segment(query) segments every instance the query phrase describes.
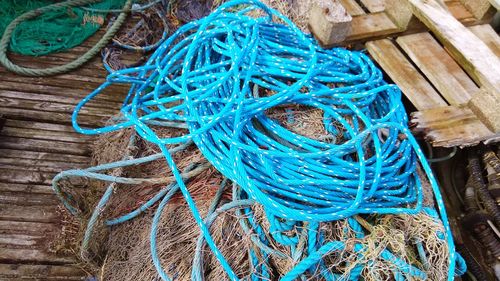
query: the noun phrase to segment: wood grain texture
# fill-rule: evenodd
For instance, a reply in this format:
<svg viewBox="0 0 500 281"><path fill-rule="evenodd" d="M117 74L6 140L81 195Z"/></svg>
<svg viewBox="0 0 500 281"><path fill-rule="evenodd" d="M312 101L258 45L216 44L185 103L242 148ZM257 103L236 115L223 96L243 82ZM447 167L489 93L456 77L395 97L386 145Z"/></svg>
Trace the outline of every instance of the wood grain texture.
<svg viewBox="0 0 500 281"><path fill-rule="evenodd" d="M370 12L371 13L381 12L385 10L385 0L361 0L361 2Z"/></svg>
<svg viewBox="0 0 500 281"><path fill-rule="evenodd" d="M354 0L340 0L340 2L347 12L352 16L362 15L366 13L365 12L361 6Z"/></svg>
<svg viewBox="0 0 500 281"><path fill-rule="evenodd" d="M480 19L484 17L487 13L489 9L493 9L493 8L489 0L460 0L464 5L476 18Z"/></svg>
<svg viewBox="0 0 500 281"><path fill-rule="evenodd" d="M427 141L431 142L433 146L449 147L458 146L463 147L476 145L481 142L489 143L490 142L495 142L500 140L500 134L495 134L483 124L469 108L465 106L448 106L415 112L411 114L411 122L415 125L413 129L414 133L423 135Z"/></svg>
<svg viewBox="0 0 500 281"><path fill-rule="evenodd" d="M430 84L416 69L397 48L393 42L388 39L381 39L383 40L371 41L366 44L367 49L370 54L391 78L401 89L405 95L415 106L419 110L429 109L438 106L445 106L447 104L434 89Z"/></svg>
<svg viewBox="0 0 500 281"><path fill-rule="evenodd" d="M490 24L485 24L481 25L477 25L469 27L470 32L471 31L487 45L493 52L493 53L497 55L497 57L500 57L500 37L495 31Z"/></svg>
<svg viewBox="0 0 500 281"><path fill-rule="evenodd" d="M500 60L483 41L473 34L470 30L466 28L445 9L434 0L423 1L421 0L406 0L412 4L414 14L432 31L454 58L468 73L475 81L479 85L494 93L499 91L500 87Z"/></svg>
<svg viewBox="0 0 500 281"><path fill-rule="evenodd" d="M458 105L466 103L471 99L472 95L480 89L476 85L463 70L428 32L398 37L396 41L419 69L424 73L427 78L434 86L450 105Z"/></svg>

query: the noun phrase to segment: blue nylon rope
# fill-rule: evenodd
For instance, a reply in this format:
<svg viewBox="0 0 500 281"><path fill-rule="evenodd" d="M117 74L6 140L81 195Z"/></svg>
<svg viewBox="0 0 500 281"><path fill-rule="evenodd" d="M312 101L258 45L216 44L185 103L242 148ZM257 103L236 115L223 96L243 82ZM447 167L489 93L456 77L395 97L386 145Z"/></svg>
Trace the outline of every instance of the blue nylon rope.
<svg viewBox="0 0 500 281"><path fill-rule="evenodd" d="M199 243L206 242L232 281L238 278L215 244L210 234L209 226L221 211L213 211L205 220L200 214L166 145L193 141L210 163L226 177L242 188L232 202L222 206L222 210L238 208L237 214L246 214L245 222L239 221L245 231L258 231L254 242L263 254L275 254L253 220L249 202L257 202L263 206L271 225L273 239L294 249L296 257L305 256L282 280L294 280L318 265L326 280L337 280L339 276L327 271L321 257L346 247L340 240L323 243L322 233L316 229L319 223L343 219L359 214L417 214L422 212L422 187L416 172L417 161L421 164L432 186L449 251L448 281L464 271L463 261L456 253L448 220L438 185L422 152L407 126L407 119L398 87L384 83L381 72L364 53L337 48L327 50L320 48L312 38L303 34L290 20L256 0L237 0L224 4L206 18L186 24L160 45L144 66L115 71L108 76L107 81L81 101L76 107L72 117L73 127L82 134L99 134L133 127L142 138L158 145L177 182L163 190L138 210L119 219L107 221L110 225L130 219L160 200L151 231L151 248L155 266L163 280L170 280L156 256L155 235L162 209L176 190L181 191L202 233ZM121 109L124 120L117 124L99 128L81 128L77 121L80 110L107 87L116 83L131 84L130 91ZM324 142L297 135L266 115L270 108L287 105L301 105L321 109L324 113L324 124L336 142ZM380 257L398 266L394 275L399 279L409 277L425 279L425 273L385 250ZM178 137L159 138L149 126L162 123L186 125L190 132ZM310 236L306 253L297 247L301 237L282 235L286 231L305 226ZM246 12L260 8L266 15L259 18L248 17ZM274 94L260 96L254 87L271 90ZM270 276L266 265L257 268L260 276ZM356 244L354 250L362 255L364 245ZM199 279L201 273L193 268L192 278ZM274 23L272 17L281 19L285 24ZM353 275L360 276L362 268L356 268ZM349 220L351 227L356 228L355 220ZM257 256L253 251L253 262L258 263ZM104 175L93 175L109 181Z"/></svg>

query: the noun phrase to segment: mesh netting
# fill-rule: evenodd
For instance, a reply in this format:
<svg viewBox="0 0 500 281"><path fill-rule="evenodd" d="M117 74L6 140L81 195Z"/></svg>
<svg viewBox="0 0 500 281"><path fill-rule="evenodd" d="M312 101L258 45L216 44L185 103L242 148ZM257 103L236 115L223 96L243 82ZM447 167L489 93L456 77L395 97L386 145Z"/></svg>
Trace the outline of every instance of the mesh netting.
<svg viewBox="0 0 500 281"><path fill-rule="evenodd" d="M43 14L36 18L22 22L15 30L11 40L10 51L24 55L38 56L65 50L79 45L90 36L96 32L104 22L105 14L93 12L81 7L76 7L72 8L60 8ZM28 11L56 3L62 1L46 0L2 0L0 3L0 31L2 34L11 21L17 17ZM120 8L123 4L125 0L106 0L102 1L95 1L95 4L88 5L89 8L99 9L103 10Z"/></svg>

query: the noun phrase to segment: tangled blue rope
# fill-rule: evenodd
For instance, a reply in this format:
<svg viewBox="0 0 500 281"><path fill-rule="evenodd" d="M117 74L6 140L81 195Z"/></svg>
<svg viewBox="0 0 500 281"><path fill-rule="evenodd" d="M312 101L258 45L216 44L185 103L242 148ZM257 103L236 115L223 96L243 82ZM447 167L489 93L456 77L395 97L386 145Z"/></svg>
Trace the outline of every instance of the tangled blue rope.
<svg viewBox="0 0 500 281"><path fill-rule="evenodd" d="M161 199L153 223L151 250L156 254L155 235L162 209L176 190L181 191L202 233L198 244L206 242L232 281L239 279L213 241L209 228L218 213L236 208L236 213L246 217L241 223L244 230L256 233L252 240L259 247L251 253L251 262L256 270L251 279L257 280L271 275L266 263L269 256L284 254L270 248L268 238L252 217L251 205L255 202L261 204L271 225L271 237L280 244L290 247L298 263L282 280L293 280L319 266L325 280L337 280L340 276L329 271L322 260L323 256L344 249L345 245L338 241L325 242L317 223L349 218L358 214L417 214L422 212L422 186L416 172L417 162L421 164L432 186L449 251L448 281L465 270L461 259L456 253L450 228L440 191L427 161L407 126L407 119L398 87L384 83L381 72L365 54L339 48L324 50L311 38L305 35L287 18L256 0L236 0L223 5L207 17L184 25L161 45L144 66L121 70L111 73L105 82L77 105L72 118L74 128L82 134L100 134L133 127L142 138L158 145L177 182L154 197L155 202ZM193 141L210 163L225 176L242 188L233 190L234 200L210 212L206 219L201 216L167 146ZM130 91L121 109L124 122L96 129L80 127L77 120L80 110L107 87L116 83L131 84ZM324 142L296 134L268 116L269 109L288 105L299 105L321 109L324 113L324 126L336 142ZM386 249L381 257L399 268L394 273L395 279L414 278L426 279L425 273L395 256ZM179 137L159 138L149 125L163 123L179 126L186 124L189 132ZM162 268L157 255L153 253L153 260L161 278L171 280ZM263 10L266 15L255 19L246 14L255 9ZM308 234L306 241L300 235L290 235L290 230L298 228ZM195 263L192 276L194 280L202 280L202 275ZM356 266L351 275L358 278L364 268ZM353 249L362 256L364 247L357 243ZM262 95L255 87L267 89L273 94ZM348 219L354 229L359 228L354 220ZM272 17L278 18L286 24L277 24Z"/></svg>

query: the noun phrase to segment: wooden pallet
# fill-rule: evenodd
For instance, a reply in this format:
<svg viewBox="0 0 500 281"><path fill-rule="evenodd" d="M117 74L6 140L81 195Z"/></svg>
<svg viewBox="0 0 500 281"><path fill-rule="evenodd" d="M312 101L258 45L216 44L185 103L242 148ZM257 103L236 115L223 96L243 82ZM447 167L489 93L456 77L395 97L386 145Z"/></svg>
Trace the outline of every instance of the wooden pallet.
<svg viewBox="0 0 500 281"><path fill-rule="evenodd" d="M500 140L500 135L494 124L496 106L491 109L482 104L474 109L473 98L480 101L488 99L493 105L499 96L498 77L499 70L496 64L500 55L500 38L489 25L479 25L466 28L456 23L447 22L442 16L438 19L440 26L433 22L434 12L445 13L437 7L432 7L430 19L427 14L419 15L434 33L426 32L401 36L394 39L385 39L368 42L366 46L370 54L398 86L418 111L414 113L412 121L416 124L415 133L421 133L435 146L465 146L474 145L480 142L490 143ZM491 110L485 114L480 113L484 110ZM416 3L421 3L416 0L409 0Z"/></svg>
<svg viewBox="0 0 500 281"><path fill-rule="evenodd" d="M399 12L397 9L389 8L386 2L396 2L396 8L401 0L331 0L340 2L344 8L352 17L350 34L341 42L323 43L327 48L336 45L343 45L373 40L390 36L420 32L428 30L419 20L410 20L407 25L402 26L398 19ZM470 5L466 5L467 0L444 0L445 4L453 16L466 26L470 26L489 22L495 13L495 9L489 5L485 8L479 11L470 8ZM478 0L479 2L488 0Z"/></svg>
<svg viewBox="0 0 500 281"><path fill-rule="evenodd" d="M90 163L91 144L93 138L75 133L71 125L71 116L74 106L84 97L104 81L106 73L98 56L83 67L71 73L53 77L39 78L22 77L9 72L0 66L0 114L5 122L0 134L0 280L83 280L87 275L78 265L76 256L52 252L50 245L60 234L62 226L59 201L50 187L53 176L62 170L87 167ZM105 94L99 96L82 111L81 123L90 126L102 125L109 116L117 112L126 93L125 87L114 87ZM49 65L59 65L76 58L97 41L98 34L70 52L57 54L37 59L12 56L15 61L31 67L41 67Z"/></svg>

